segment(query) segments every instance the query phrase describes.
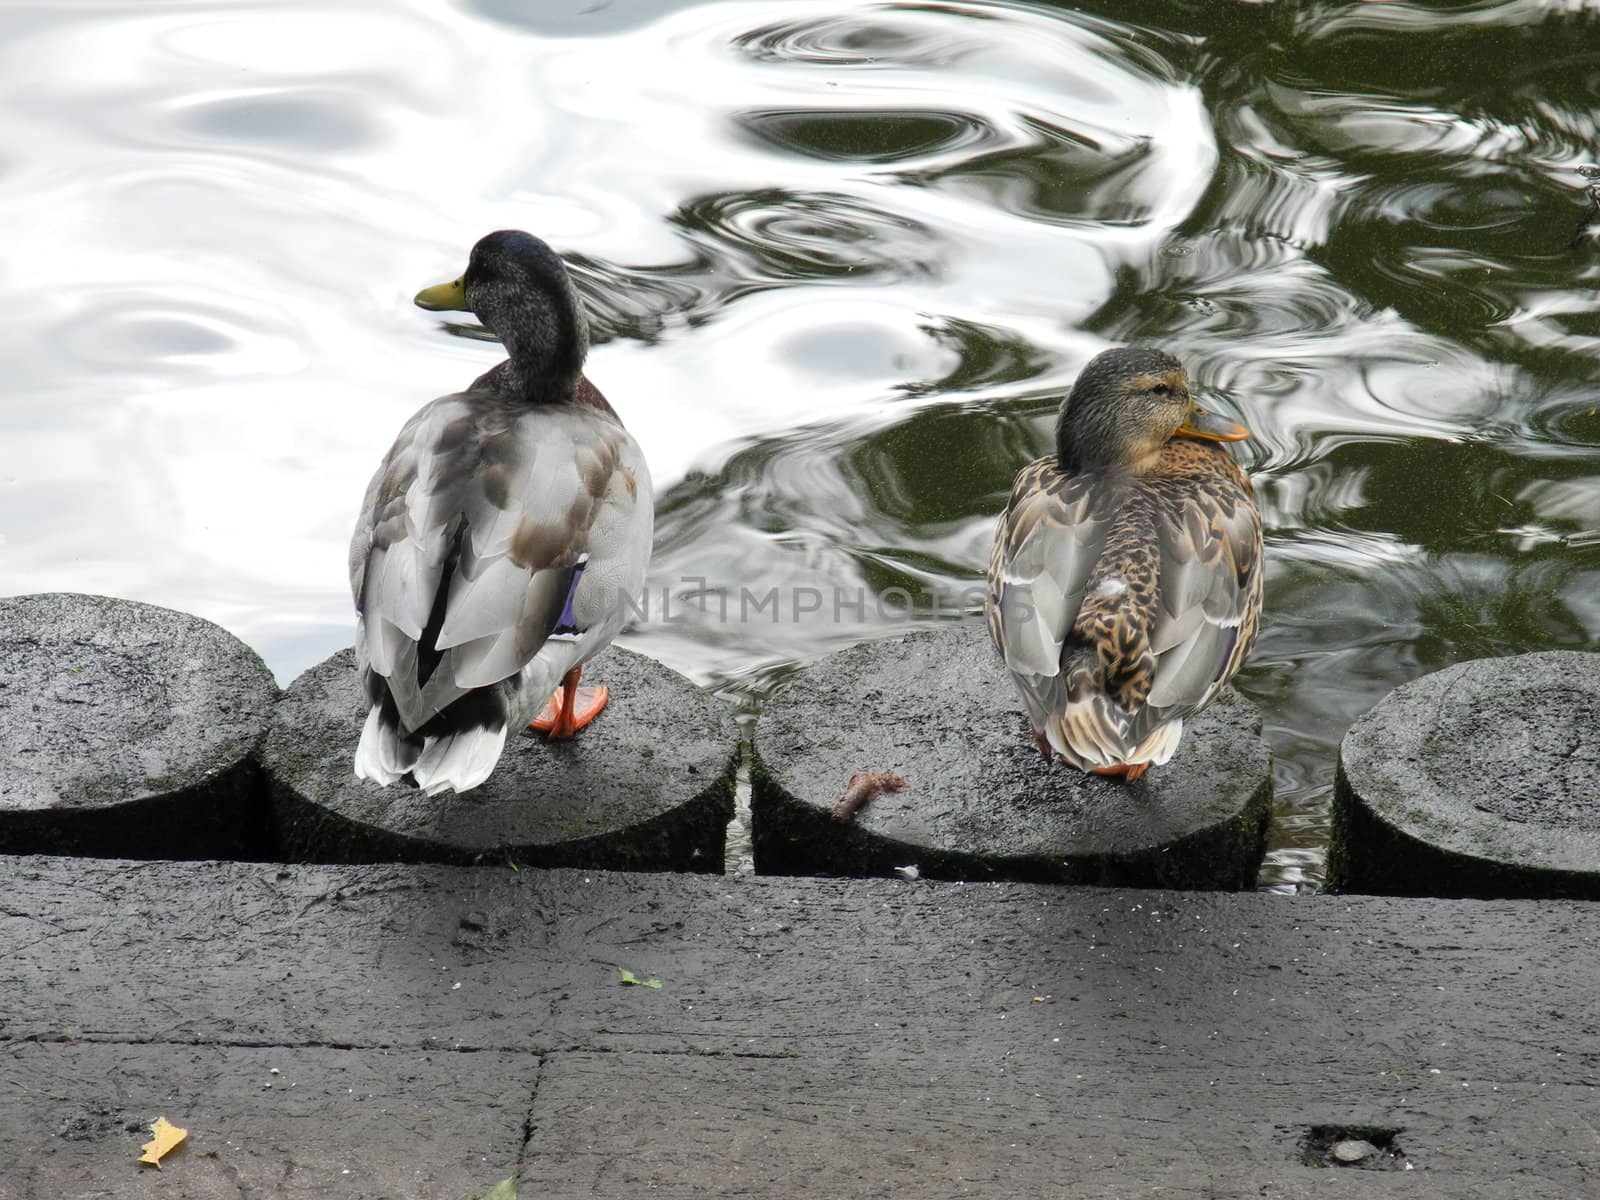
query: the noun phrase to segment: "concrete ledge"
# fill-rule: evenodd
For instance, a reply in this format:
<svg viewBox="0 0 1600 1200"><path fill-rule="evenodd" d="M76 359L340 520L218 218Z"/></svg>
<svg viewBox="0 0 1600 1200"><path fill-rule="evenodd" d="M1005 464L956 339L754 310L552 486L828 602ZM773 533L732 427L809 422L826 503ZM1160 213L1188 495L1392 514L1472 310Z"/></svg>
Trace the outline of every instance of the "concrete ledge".
<svg viewBox="0 0 1600 1200"><path fill-rule="evenodd" d="M76 1200L87 1197L228 1200L238 1197L352 1198L448 1197L459 1200L514 1172L524 1147L524 1119L537 1084L540 1059L532 1054L455 1055L419 1050L89 1042L9 1046L0 1104L0 1154L6 1158L0 1200ZM162 1114L189 1131L189 1138L156 1169L137 1163L151 1121Z"/></svg>
<svg viewBox="0 0 1600 1200"><path fill-rule="evenodd" d="M138 857L266 857L269 853L264 788L250 759L279 692L261 658L228 632L200 618L155 606L106 597L70 594L41 594L0 599L0 769L0 851Z"/></svg>
<svg viewBox="0 0 1600 1200"><path fill-rule="evenodd" d="M517 1172L523 1196L955 1197L1012 1194L1099 1200L1241 1197L1573 1200L1600 1181L1600 1011L1600 905L1100 890L1043 886L391 866L297 866L5 858L0 870L0 1200L86 1200L90 1197L455 1200ZM135 1165L141 1134L126 1126L162 1115L190 1130L191 1144L158 1173ZM1315 1167L1317 1150L1345 1131L1385 1142L1386 1150L1354 1167ZM662 987L624 986L619 966Z"/></svg>
<svg viewBox="0 0 1600 1200"><path fill-rule="evenodd" d="M1334 891L1462 897L1600 898L1600 654L1549 652L1462 663L1399 687L1352 727L1341 743L1327 886Z"/></svg>
<svg viewBox="0 0 1600 1200"><path fill-rule="evenodd" d="M756 729L752 782L752 833L757 871L787 874L891 875L895 868L914 864L924 877L1232 889L1253 887L1264 849L1271 804L1271 763L1257 711L1230 692L1192 723L1174 760L1133 784L1090 776L1041 758L1031 742L1022 708L980 625L969 623L853 647L798 675L769 704ZM847 824L830 816L854 771L896 771L910 787L875 797Z"/></svg>
<svg viewBox="0 0 1600 1200"><path fill-rule="evenodd" d="M729 708L670 670L642 656L612 647L586 671L586 678L609 685L611 698L605 713L570 742L555 742L527 733L511 742L487 783L467 793L429 797L405 783L385 789L353 776L352 758L367 707L359 688L351 651L343 651L299 677L285 693L258 757L270 782L280 852L288 860L335 862L482 862L721 872L741 739Z"/></svg>

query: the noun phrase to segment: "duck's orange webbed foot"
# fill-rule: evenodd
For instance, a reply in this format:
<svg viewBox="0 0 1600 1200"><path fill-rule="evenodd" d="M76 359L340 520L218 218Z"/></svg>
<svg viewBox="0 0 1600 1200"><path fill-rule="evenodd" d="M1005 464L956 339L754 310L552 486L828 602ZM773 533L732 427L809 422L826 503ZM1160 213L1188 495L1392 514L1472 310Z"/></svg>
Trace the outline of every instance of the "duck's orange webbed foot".
<svg viewBox="0 0 1600 1200"><path fill-rule="evenodd" d="M540 714L528 723L531 729L545 733L552 739L569 739L595 719L605 707L609 697L608 689L604 685L580 687L581 667L575 667L564 677L561 685L546 703Z"/></svg>
<svg viewBox="0 0 1600 1200"><path fill-rule="evenodd" d="M1090 768L1091 773L1111 777L1120 777L1129 782L1138 781L1151 765L1148 761L1135 764L1120 764L1109 766L1101 766Z"/></svg>

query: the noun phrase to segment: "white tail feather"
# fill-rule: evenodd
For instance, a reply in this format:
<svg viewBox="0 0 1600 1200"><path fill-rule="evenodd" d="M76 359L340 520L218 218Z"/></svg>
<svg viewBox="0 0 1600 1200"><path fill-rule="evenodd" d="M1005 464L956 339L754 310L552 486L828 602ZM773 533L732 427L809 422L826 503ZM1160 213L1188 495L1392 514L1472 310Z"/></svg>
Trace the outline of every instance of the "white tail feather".
<svg viewBox="0 0 1600 1200"><path fill-rule="evenodd" d="M354 758L355 775L384 787L395 783L409 773L423 792L432 796L448 790L463 792L481 785L492 773L501 755L507 735L504 725L496 729L475 728L438 737L425 737L420 747L402 738L395 727L383 721L381 707L375 705L369 712Z"/></svg>
<svg viewBox="0 0 1600 1200"><path fill-rule="evenodd" d="M464 792L482 784L493 771L499 760L506 740L506 726L493 728L478 727L426 739L421 754L411 768L411 773L418 787L431 796L449 790Z"/></svg>
<svg viewBox="0 0 1600 1200"><path fill-rule="evenodd" d="M419 752L416 747L405 742L394 727L382 721L380 706L374 705L368 714L354 758L354 769L357 777L374 782L381 786L388 786L398 781L412 766Z"/></svg>
<svg viewBox="0 0 1600 1200"><path fill-rule="evenodd" d="M1070 701L1062 713L1045 720L1044 731L1053 749L1069 762L1083 770L1146 763L1159 766L1170 760L1178 747L1183 731L1183 720L1174 720L1157 727L1136 745L1129 745L1110 718L1107 703L1098 696L1086 701Z"/></svg>
<svg viewBox="0 0 1600 1200"><path fill-rule="evenodd" d="M1142 758L1154 765L1162 765L1171 759L1179 744L1183 731L1183 720L1174 720L1158 728L1139 747L1135 760Z"/></svg>

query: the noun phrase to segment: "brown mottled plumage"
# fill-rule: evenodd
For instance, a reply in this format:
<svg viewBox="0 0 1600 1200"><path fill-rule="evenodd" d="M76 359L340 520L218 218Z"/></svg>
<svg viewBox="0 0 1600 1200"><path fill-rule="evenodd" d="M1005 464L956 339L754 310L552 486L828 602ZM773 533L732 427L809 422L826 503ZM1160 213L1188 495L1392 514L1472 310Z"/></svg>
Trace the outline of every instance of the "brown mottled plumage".
<svg viewBox="0 0 1600 1200"><path fill-rule="evenodd" d="M1194 407L1182 365L1159 350L1125 349L1104 352L1088 363L1061 410L1056 453L1021 470L997 530L990 566L987 614L991 634L1028 709L1037 743L1079 769L1137 779L1149 765L1167 762L1181 738L1183 721L1209 703L1242 665L1256 637L1262 597L1262 531L1251 484L1218 441L1244 438L1246 430Z"/></svg>

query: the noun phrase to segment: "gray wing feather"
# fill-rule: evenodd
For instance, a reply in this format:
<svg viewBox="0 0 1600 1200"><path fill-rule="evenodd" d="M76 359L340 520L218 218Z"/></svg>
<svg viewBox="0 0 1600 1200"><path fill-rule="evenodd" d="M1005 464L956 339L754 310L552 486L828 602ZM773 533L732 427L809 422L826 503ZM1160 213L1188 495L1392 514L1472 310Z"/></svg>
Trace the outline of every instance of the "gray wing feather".
<svg viewBox="0 0 1600 1200"><path fill-rule="evenodd" d="M1087 581L1104 547L1106 521L1094 512L1088 488L1073 488L1070 481L1064 489L1044 488L1013 503L1001 520L992 592L997 598L998 639L1009 669L1016 674L1045 678L1060 674L1063 645L1076 620Z"/></svg>
<svg viewBox="0 0 1600 1200"><path fill-rule="evenodd" d="M1237 635L1237 628L1226 628L1202 621L1185 640L1158 658L1152 686L1146 702L1151 709L1166 709L1178 706L1197 708L1205 702L1212 687L1216 683Z"/></svg>
<svg viewBox="0 0 1600 1200"><path fill-rule="evenodd" d="M1150 636L1150 646L1158 661L1147 704L1154 709L1198 709L1210 701L1221 686L1239 639L1252 632L1241 627L1246 611L1261 585L1259 565L1260 525L1254 506L1242 503L1208 521L1191 502L1178 514L1163 514L1157 524L1163 547L1161 582L1162 607Z"/></svg>
<svg viewBox="0 0 1600 1200"><path fill-rule="evenodd" d="M502 580L486 579L499 588L488 596L490 605L507 596L512 602L498 628L481 637L456 645L452 651L455 683L464 688L487 686L518 672L532 659L552 631L564 607L574 570L516 570L518 578ZM493 610L485 607L484 618Z"/></svg>
<svg viewBox="0 0 1600 1200"><path fill-rule="evenodd" d="M640 457L631 438L612 418L588 407L509 410L480 395L468 393L435 400L407 423L373 481L351 547L352 588L362 617L357 647L373 670L386 677L407 726L414 728L469 690L514 676L537 654L560 618L603 497L616 504L609 483L621 460ZM434 645L442 658L425 685L417 685L417 640L423 636L447 570L451 571L444 618ZM648 556L648 536L643 547L630 546L627 553Z"/></svg>
<svg viewBox="0 0 1600 1200"><path fill-rule="evenodd" d="M381 466L369 482L351 540L348 558L349 575L352 597L359 612L361 608L364 586L371 547L373 519L377 505L377 497L384 473Z"/></svg>

